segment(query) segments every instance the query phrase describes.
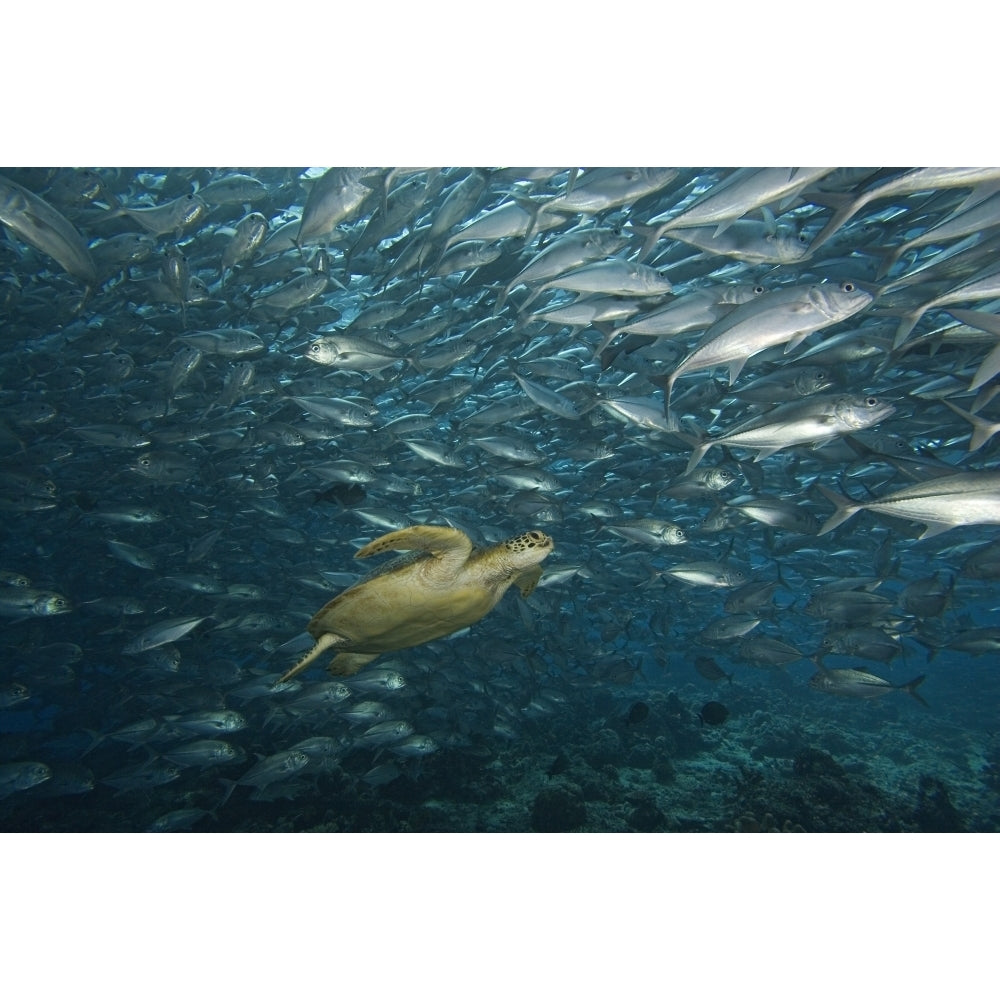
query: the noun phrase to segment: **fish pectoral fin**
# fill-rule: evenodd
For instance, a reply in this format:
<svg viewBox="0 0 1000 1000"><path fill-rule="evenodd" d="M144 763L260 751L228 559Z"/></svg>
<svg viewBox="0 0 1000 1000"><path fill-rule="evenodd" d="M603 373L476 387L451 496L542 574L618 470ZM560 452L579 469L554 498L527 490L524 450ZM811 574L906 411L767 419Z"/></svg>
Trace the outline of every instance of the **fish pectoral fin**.
<svg viewBox="0 0 1000 1000"><path fill-rule="evenodd" d="M933 537L939 534L952 529L956 525L951 522L929 522L923 533L919 536L920 540Z"/></svg>
<svg viewBox="0 0 1000 1000"><path fill-rule="evenodd" d="M371 661L377 658L381 654L369 654L344 652L337 655L333 658L327 668L328 672L334 676L350 676L355 674Z"/></svg>
<svg viewBox="0 0 1000 1000"><path fill-rule="evenodd" d="M344 637L331 633L323 633L316 641L313 647L291 668L280 677L277 683L280 684L298 675L322 653L332 647L347 641Z"/></svg>
<svg viewBox="0 0 1000 1000"><path fill-rule="evenodd" d="M542 570L541 566L535 566L519 574L512 582L518 587L522 597L528 597L535 589L542 575Z"/></svg>
<svg viewBox="0 0 1000 1000"><path fill-rule="evenodd" d="M797 349L807 337L811 331L805 331L797 334L790 339L785 345L783 353L788 354Z"/></svg>

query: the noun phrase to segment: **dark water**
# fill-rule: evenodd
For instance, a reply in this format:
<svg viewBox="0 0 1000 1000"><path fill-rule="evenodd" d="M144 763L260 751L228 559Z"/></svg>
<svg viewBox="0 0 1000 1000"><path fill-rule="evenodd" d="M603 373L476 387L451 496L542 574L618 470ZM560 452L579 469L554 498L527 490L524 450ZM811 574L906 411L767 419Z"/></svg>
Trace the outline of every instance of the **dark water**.
<svg viewBox="0 0 1000 1000"><path fill-rule="evenodd" d="M484 169L331 172L299 169L7 169L0 261L0 391L3 653L0 675L0 828L6 831L734 831L996 831L1000 814L995 552L998 510L994 352L1000 291L995 177L852 169L779 180L715 167L668 171ZM352 559L363 543L410 524L452 525L482 548L531 529L554 538L538 588L525 599L512 587L489 615L457 635L388 653L352 677L330 678L325 654L294 680L275 685L310 644L301 637L313 614L372 565ZM775 302L733 354L714 360L693 352L756 302ZM862 509L835 525L833 494L863 505L930 482L938 498L917 512ZM776 412L787 437L767 445L736 438L691 461L699 445ZM892 405L890 414L857 432L835 420L841 398ZM699 302L699 318L617 334L669 305ZM694 234L681 216L729 188L735 200ZM840 289L842 316L806 296ZM256 212L269 233L255 248L249 235ZM698 562L696 583L670 572ZM803 431L796 421L809 398L813 422ZM875 675L848 684L845 668ZM401 722L393 738L371 726ZM775 584L754 602L748 586Z"/></svg>

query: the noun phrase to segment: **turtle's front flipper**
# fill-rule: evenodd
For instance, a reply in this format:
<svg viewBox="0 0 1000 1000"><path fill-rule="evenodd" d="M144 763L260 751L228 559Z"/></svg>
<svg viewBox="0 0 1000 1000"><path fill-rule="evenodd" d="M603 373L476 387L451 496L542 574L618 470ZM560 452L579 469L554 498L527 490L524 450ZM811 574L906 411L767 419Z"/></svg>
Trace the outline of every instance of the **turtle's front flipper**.
<svg viewBox="0 0 1000 1000"><path fill-rule="evenodd" d="M355 558L364 559L390 550L405 551L425 551L438 558L452 554L464 561L472 551L472 545L467 536L459 530L446 526L416 525L394 531L375 539L364 546L355 553Z"/></svg>
<svg viewBox="0 0 1000 1000"><path fill-rule="evenodd" d="M350 676L357 673L360 669L379 656L380 654L351 653L345 652L334 657L327 669L333 676Z"/></svg>
<svg viewBox="0 0 1000 1000"><path fill-rule="evenodd" d="M542 575L542 566L534 566L515 577L513 582L519 589L522 596L526 598L534 591Z"/></svg>
<svg viewBox="0 0 1000 1000"><path fill-rule="evenodd" d="M300 673L322 653L334 646L342 644L347 641L344 637L331 633L324 633L317 640L312 648L291 668L280 677L277 683L282 683L296 676Z"/></svg>

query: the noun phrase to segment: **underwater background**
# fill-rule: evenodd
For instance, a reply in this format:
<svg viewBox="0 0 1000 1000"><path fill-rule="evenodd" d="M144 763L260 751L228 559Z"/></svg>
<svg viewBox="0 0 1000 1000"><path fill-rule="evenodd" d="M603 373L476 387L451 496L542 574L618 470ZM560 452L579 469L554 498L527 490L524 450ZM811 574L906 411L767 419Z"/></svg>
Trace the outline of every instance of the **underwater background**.
<svg viewBox="0 0 1000 1000"><path fill-rule="evenodd" d="M455 168L1 168L3 238L0 244L3 667L0 676L0 829L19 832L234 831L454 832L996 831L1000 814L1000 740L996 737L1000 488L995 449L1000 287L1000 170L971 168ZM492 612L459 634L384 654L352 677L330 677L323 655L294 679L280 680L310 646L305 626L330 599L375 567L352 558L370 540L413 524L451 525L483 549L529 529L555 541L529 597L511 588Z"/></svg>
<svg viewBox="0 0 1000 1000"><path fill-rule="evenodd" d="M418 759L369 748L338 755L339 773L307 768L297 777L311 789L282 799L280 784L231 786L267 755L302 741L288 713L303 711L232 698L229 677L197 654L201 646L245 672L290 670L310 646L304 628L332 591L301 582L304 571L289 543L276 554L259 511L234 496L224 509L253 520L252 537L211 546L210 512L177 502L162 507L170 527L84 520L70 497L97 481L95 500L143 506L190 486L150 481L132 470L141 451L180 451L198 463L199 504L212 471L200 459L210 445L167 435L132 452L78 436L76 428L135 424L147 436L158 421L116 417L79 394L54 399L64 349L49 341L28 369L14 347L114 313L112 288L137 307L152 305L136 282L160 276L172 242L184 248L219 228L217 244L190 257L213 293L224 246L256 201L206 230L211 219L175 236L153 237L159 258L98 285L57 329L29 317L85 295L86 281L3 222L4 289L16 279L20 296L16 339L0 316L5 371L15 353L17 378L2 381L6 422L26 448L6 440L2 472L35 469L59 488L56 512L8 513L0 568L31 580L31 587L62 596L73 610L52 617L5 618L2 684L23 684L30 700L5 705L2 763L36 761L54 771L2 800L6 865L0 925L10 955L5 979L27 996L55 980L100 982L105 993L233 990L250 996L360 985L368 993L434 992L438 996L611 992L681 986L712 992L940 992L981 989L992 928L983 903L996 895L991 836L924 834L913 838L814 834L805 838L640 834L274 836L272 821L305 826L305 804L329 824L342 804L349 823L362 796L390 789L380 823L418 815L399 799L406 787L434 812L434 787L454 821L460 775L431 771L453 748L427 699L455 714L453 671L430 693L427 675L440 665L470 674L475 695L523 709L543 691L520 675L531 656L572 701L555 721L518 712L517 757L495 743L505 791L465 802L463 819L493 822L507 808L507 829L532 829L534 801L547 784L584 797L588 825L629 821L642 802L602 802L584 753L618 752L603 728L618 736L623 752L651 746L655 761L674 755L653 802L671 825L694 816L723 828L790 828L836 817L861 825L864 781L885 793L899 780L897 811L885 818L917 823L921 776L937 777L968 830L996 811L978 762L961 751L989 746L992 656L943 647L965 629L990 626L993 586L967 561L993 540L991 524L955 528L919 541L927 523L862 510L812 542L819 555L787 553L788 529L770 528L746 515L715 542L693 532L703 505L689 496L657 498L649 482L682 476L704 433L717 437L744 417L781 403L697 402L686 391L709 381L728 384L729 366L692 368L675 380L672 409L689 440L666 438L622 421L608 435L621 478L637 463L649 476L637 476L634 501L623 484L619 504L656 509L664 522L680 514L688 540L681 547L633 541L587 520L577 483L598 483L580 458L542 464L575 502L563 506L567 524L530 520L503 507L518 489L499 483L489 498L449 496L441 511L393 494L381 503L416 519L453 518L482 545L526 530L544 531L555 539L544 585L524 600L515 588L468 633L385 654L354 677L383 668L405 675L407 687L348 699L387 702L439 749ZM982 126L990 92L992 34L966 30L982 13L958 4L932 21L899 9L843 4L836 11L772 1L753 7L567 10L535 3L501 10L460 7L449 0L372 11L307 3L239 11L180 3L168 10L99 3L39 14L17 7L5 19L9 99L4 106L4 177L49 199L94 253L113 234L83 219L110 215L111 201L96 199L86 206L53 198L56 175L79 174L88 164L169 164L140 168L95 167L121 208L155 207L179 170L176 196L203 193L211 180L249 173L273 190L276 176L254 166L191 170L184 165L682 163L715 186L724 171L775 162L992 163L989 129ZM833 623L804 612L815 590L861 573L874 579L853 589L892 599L902 651L886 660L823 652L826 671L856 667L905 687L867 701L809 686ZM845 455L793 446L760 460L753 449L711 445L694 470L764 473L768 490L781 489L822 526L838 509L819 487L862 504L904 487L902 470L885 486ZM906 397L933 368L934 348L922 336L947 322L949 308L994 312L989 300L930 309L879 373L877 363L847 364L849 389L873 395L897 409L868 430L914 434L914 445L971 433L965 417ZM682 583L665 572L683 562L738 564L772 593L775 614L751 630L794 644L807 655L783 670L752 667L732 644L703 644L711 620L736 589ZM203 711L243 712L248 726L227 734L185 736L186 741L221 740L248 755L234 767L178 765L183 776L151 789L125 792L103 780L182 743L140 740L149 719ZM637 201L542 234L501 242L511 273L489 280L480 309L508 316L537 311L558 297L548 290L521 309L533 287L509 291L510 306L498 305L503 288L552 239L578 226L625 219L629 242L608 257L639 260L654 213ZM332 502L315 503L317 524L305 555L338 591L392 555L354 562L354 552L388 530ZM908 296L904 287L886 294L831 330L816 330L784 355L783 348L749 359L737 379L742 388L819 342L880 317L882 337L895 338L901 314L946 293L957 273L923 274ZM110 350L130 354L139 369L128 395L152 400L180 346L165 337L215 329L211 312L192 305L195 322L154 327L154 356L126 339ZM87 473L32 449L41 430L8 423L7 404L33 392L51 401L60 422L42 430L59 445L113 457ZM639 374L623 386L628 362L624 347L604 376L592 358L608 330L589 330L578 349L581 378L604 395L653 399L664 418L664 387ZM890 228L874 245L899 247L943 218L975 189L903 194L907 231ZM91 808L90 819L142 831L170 809L188 837L10 833L9 820L69 830ZM225 637L226 604L242 599L286 607L289 621L262 637ZM487 167L490 203L482 202L449 233L508 195L548 198L585 178L570 168L511 187ZM828 183L827 203L766 206L778 223L812 242L836 214ZM8 651L71 643L93 652L69 664L96 700L51 685L53 651L9 659ZM538 411L546 456L612 413L606 405L575 420ZM971 345L965 363L949 349L940 354L965 391L947 401L971 414L977 408L968 389L992 345ZM262 382L271 366L295 379L333 373L282 348L249 360ZM204 354L177 396L219 393L230 361ZM649 791L652 766L626 767L620 754L603 777L605 795ZM949 605L938 619L902 607L902 593L915 580L933 578ZM124 654L148 629L210 615L190 633L149 652ZM471 468L450 473L465 489L484 490L479 478L506 462L477 445L461 452ZM779 287L850 280L804 267L750 268ZM988 472L993 443L968 452L971 436L941 449L941 461ZM228 595L178 591L161 582L223 569ZM250 287L234 309L313 269L318 245L281 275ZM913 248L874 285L917 274L918 260L943 259L948 246ZM172 644L198 676L145 675L158 651ZM286 168L300 186L282 207L299 218L322 167ZM91 597L130 591L144 615L100 615ZM557 354L575 332L535 326L508 341L512 355L544 331ZM338 374L339 391L328 398L378 396L379 380ZM255 425L314 420L244 398ZM903 174L907 167L873 168L845 192L861 194ZM594 585L580 573L560 592L562 568L591 549L586 571L612 574ZM526 392L508 367L478 391L509 397ZM521 431L523 414L493 429L456 431L455 442ZM192 687L224 685L226 709L201 707ZM88 769L95 790L67 794L69 764ZM395 764L405 777L379 786L358 779L373 768ZM220 307L221 328L253 328L260 317ZM605 652L622 650L620 671L585 680L585 665L612 661ZM344 250L330 241L330 275L350 288ZM363 733L331 711L319 714L333 738ZM891 200L866 204L841 235L891 209ZM613 614L637 612L630 636L603 634ZM745 794L721 776L727 753L733 774L753 760ZM519 368L521 378L554 391L573 382ZM742 478L723 491L722 501L761 491L761 482ZM315 693L331 651L296 678ZM421 484L439 502L438 467L420 464ZM420 373L400 362L380 374L397 386ZM312 473L301 472L302 506L325 488ZM392 472L418 463L409 446L394 444ZM338 228L351 236L373 214L373 201ZM695 192L662 192L668 218ZM156 569L133 567L129 545L154 554ZM795 750L767 745L764 725L795 740ZM114 384L85 367L88 391L99 394ZM652 376L666 379L677 358L652 358ZM236 553L267 597L250 596ZM429 409L390 391L390 409ZM197 420L171 417L172 432L190 435ZM205 522L189 532L173 516L178 510ZM663 617L644 634L641 616L655 606ZM267 837L224 833L238 825L269 831ZM655 254L670 251L677 231L656 240ZM683 333L677 346L690 353L701 334ZM522 658L512 680L496 662ZM409 275L432 287L458 278ZM590 403L584 386L568 388L579 405ZM209 552L188 564L195 537ZM750 695L758 738L747 739ZM836 257L836 234L816 257ZM276 325L260 334L270 346L280 336ZM644 314L673 299L637 303ZM925 804L943 800L924 782ZM319 338L302 322L303 345ZM684 794L694 803L688 814L678 806ZM846 810L836 801L839 788L851 803Z"/></svg>

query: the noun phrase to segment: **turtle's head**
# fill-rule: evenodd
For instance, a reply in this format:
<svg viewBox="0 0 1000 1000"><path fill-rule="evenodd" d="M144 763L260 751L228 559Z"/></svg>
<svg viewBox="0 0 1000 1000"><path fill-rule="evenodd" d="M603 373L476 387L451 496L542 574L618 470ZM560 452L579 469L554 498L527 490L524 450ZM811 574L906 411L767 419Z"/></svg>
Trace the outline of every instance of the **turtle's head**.
<svg viewBox="0 0 1000 1000"><path fill-rule="evenodd" d="M553 550L554 544L552 539L541 531L532 530L507 540L503 544L518 565L530 566L539 563Z"/></svg>

